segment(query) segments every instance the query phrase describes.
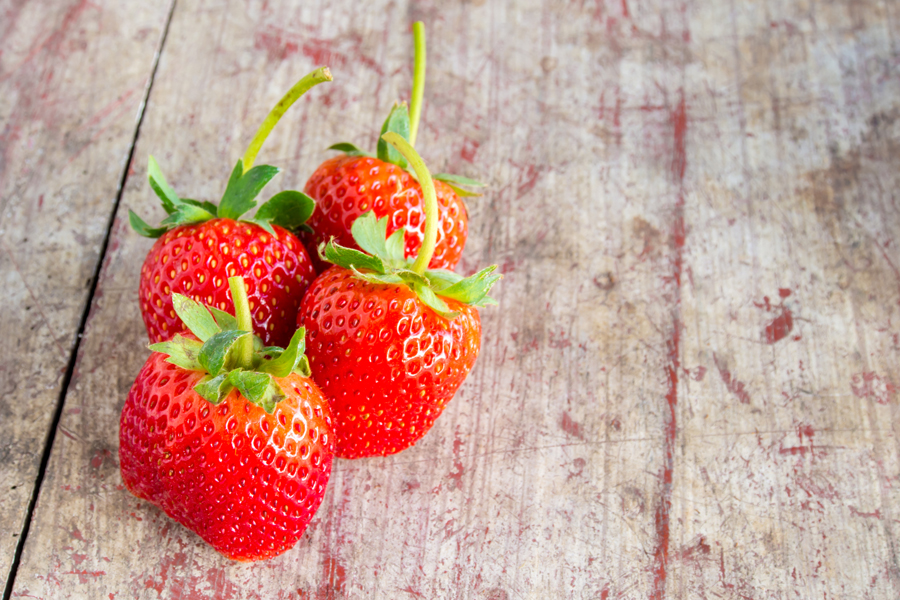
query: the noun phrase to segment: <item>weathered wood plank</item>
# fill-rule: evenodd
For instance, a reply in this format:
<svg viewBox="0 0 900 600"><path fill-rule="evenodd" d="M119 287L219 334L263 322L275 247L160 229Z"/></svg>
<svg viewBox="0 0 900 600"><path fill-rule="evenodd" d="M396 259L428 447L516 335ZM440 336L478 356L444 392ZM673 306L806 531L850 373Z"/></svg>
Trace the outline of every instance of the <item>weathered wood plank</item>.
<svg viewBox="0 0 900 600"><path fill-rule="evenodd" d="M58 0L40 3L0 2L0 286L0 299L4 312L0 328L0 462L0 589L4 588L34 488L44 444L59 400L61 388L116 197L117 189L134 136L135 120L153 63L154 55L167 14L165 6L122 7L109 2L78 2Z"/></svg>
<svg viewBox="0 0 900 600"><path fill-rule="evenodd" d="M14 592L24 597L403 598L679 598L896 597L900 583L895 552L898 336L900 210L896 199L900 113L894 31L897 17L888 4L792 1L748 3L635 1L584 3L351 3L342 0L311 9L270 2L263 10L240 3L178 3L125 196L125 204L149 214L155 202L143 179L146 154L155 153L175 186L199 197L218 198L230 167L270 103L298 76L322 61L332 65L336 82L315 90L286 117L296 130L276 132L261 158L286 167L282 185L299 187L331 142L350 138L370 146L384 110L409 87L409 22L422 17L429 25L429 88L419 146L432 166L485 179L492 185L484 199L471 201L471 235L463 270L496 260L507 274L496 290L502 307L484 311L485 343L477 369L434 429L419 445L393 458L337 462L323 507L299 547L270 562L241 566L224 561L192 534L121 489L116 460L118 410L146 354L135 300L139 265L149 245L118 220L62 424L72 436L58 436Z"/></svg>
<svg viewBox="0 0 900 600"><path fill-rule="evenodd" d="M900 213L896 193L900 160L892 148L900 138L900 78L885 77L895 50L882 4L775 2L756 12L733 10L717 17L738 33L735 40L692 29L692 49L698 63L714 67L689 73L688 162L685 178L687 231L682 301L684 321L676 448L667 591L674 597L724 597L893 598L900 596L896 523L898 460L895 380L899 365L900 275L896 270Z"/></svg>

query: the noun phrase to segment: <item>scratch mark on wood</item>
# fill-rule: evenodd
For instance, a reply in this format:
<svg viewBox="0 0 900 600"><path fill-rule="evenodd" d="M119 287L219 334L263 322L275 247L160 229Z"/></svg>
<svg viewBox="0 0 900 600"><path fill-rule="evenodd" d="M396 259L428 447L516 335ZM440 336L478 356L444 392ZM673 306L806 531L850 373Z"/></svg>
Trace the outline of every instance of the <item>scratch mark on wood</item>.
<svg viewBox="0 0 900 600"><path fill-rule="evenodd" d="M42 303L38 297L30 287L13 254L8 247L5 242L0 241L0 247L6 254L15 271L36 307L43 323L50 331L55 345L61 358L66 356L66 351L59 342L50 325L50 321L47 317Z"/></svg>
<svg viewBox="0 0 900 600"><path fill-rule="evenodd" d="M749 404L751 399L749 393L745 388L745 384L733 376L724 360L720 359L715 352L713 355L714 362L722 380L725 384L727 389L738 397L739 401L743 404Z"/></svg>
<svg viewBox="0 0 900 600"><path fill-rule="evenodd" d="M677 424L676 415L680 366L680 335L682 326L681 303L681 291L684 249L686 232L684 217L684 178L686 167L686 143L687 119L685 97L682 89L680 100L670 117L673 127L674 147L671 168L679 189L674 211L670 240L673 288L667 295L672 306L672 329L667 345L667 360L666 373L668 384L663 431L663 451L664 461L661 474L662 487L655 514L655 522L657 543L654 552L653 571L655 578L651 595L652 600L663 600L666 596L666 584L668 571L670 523Z"/></svg>

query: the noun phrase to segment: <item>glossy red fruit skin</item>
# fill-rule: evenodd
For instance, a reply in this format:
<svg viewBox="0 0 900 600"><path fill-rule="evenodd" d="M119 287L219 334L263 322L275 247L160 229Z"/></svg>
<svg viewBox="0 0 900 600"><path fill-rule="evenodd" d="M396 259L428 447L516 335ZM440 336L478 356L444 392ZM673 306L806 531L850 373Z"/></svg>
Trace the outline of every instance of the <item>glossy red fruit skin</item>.
<svg viewBox="0 0 900 600"><path fill-rule="evenodd" d="M309 256L297 237L281 227L273 226L275 237L255 224L225 219L214 219L197 225L182 226L163 234L155 243L148 254L141 269L139 292L140 309L151 343L161 342L186 331L172 304L172 293L178 292L200 303L231 312L233 304L227 280L229 276L241 275L248 287L248 297L255 331L267 345L286 347L295 329L296 313L304 293L315 276L315 271Z"/></svg>
<svg viewBox="0 0 900 600"><path fill-rule="evenodd" d="M481 331L480 318L476 308L448 300L448 305L460 314L452 321L442 318L421 302L408 287L371 284L358 279L347 269L332 267L319 276L310 287L298 314L298 324L306 327L306 349L314 379L329 399L335 426L337 457L356 458L394 454L413 445L429 430L469 373L480 349Z"/></svg>
<svg viewBox="0 0 900 600"><path fill-rule="evenodd" d="M424 238L424 206L420 185L408 172L396 165L370 157L357 157L341 155L323 162L306 183L305 193L316 200L316 208L307 223L313 230L313 234L301 233L301 238L306 246L319 273L331 266L319 258L317 247L334 237L337 243L346 247L359 249L350 232L353 222L361 215L371 209L378 218L389 217L388 234L405 227L405 255L409 258L416 256ZM467 238L468 218L465 204L453 190L443 182L434 180L439 212L439 224L436 248L429 265L431 269L454 269L459 262Z"/></svg>
<svg viewBox="0 0 900 600"><path fill-rule="evenodd" d="M155 504L174 519L198 534L224 556L241 562L267 559L288 550L298 541L321 502L331 471L334 442L330 412L326 399L312 381L295 374L279 380L288 394L271 415L233 391L220 405L211 404L191 390L204 374L185 370L165 362L165 354L153 353L142 368L127 398L120 420L120 466L123 482L134 495Z"/></svg>

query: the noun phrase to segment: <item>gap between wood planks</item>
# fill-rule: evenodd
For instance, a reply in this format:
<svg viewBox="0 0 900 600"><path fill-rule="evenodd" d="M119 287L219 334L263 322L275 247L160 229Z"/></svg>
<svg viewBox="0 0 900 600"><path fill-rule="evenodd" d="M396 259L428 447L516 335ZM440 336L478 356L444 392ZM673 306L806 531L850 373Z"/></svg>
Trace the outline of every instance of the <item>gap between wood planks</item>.
<svg viewBox="0 0 900 600"><path fill-rule="evenodd" d="M74 343L63 379L60 393L42 452L38 471L9 573L2 600L10 600L38 498L54 443L66 396L73 374L86 324L97 288L101 271L108 248L111 235L123 194L151 92L176 6L178 0L172 0L161 35L159 45L154 57L149 77L139 110L133 137L117 188L115 200L101 245L88 294L78 326Z"/></svg>

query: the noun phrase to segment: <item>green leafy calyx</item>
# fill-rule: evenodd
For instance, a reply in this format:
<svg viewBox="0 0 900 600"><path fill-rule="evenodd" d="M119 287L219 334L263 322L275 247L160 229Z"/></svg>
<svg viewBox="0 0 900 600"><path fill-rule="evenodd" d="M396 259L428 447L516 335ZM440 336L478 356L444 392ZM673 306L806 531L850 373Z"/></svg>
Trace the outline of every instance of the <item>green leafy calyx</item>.
<svg viewBox="0 0 900 600"><path fill-rule="evenodd" d="M256 198L266 184L279 172L278 168L267 165L254 166L255 159L262 145L282 116L304 93L317 84L333 80L328 67L320 67L300 79L273 108L261 125L246 151L233 170L222 199L218 206L212 203L180 198L167 182L154 158L149 156L148 175L150 186L159 198L168 216L156 227L151 227L133 211L129 211L129 220L134 230L142 236L156 238L177 227L205 222L215 218L224 218L238 220L257 205ZM314 208L314 201L302 192L290 191L279 193L261 206L254 217L245 220L259 225L274 235L272 225L278 225L290 230L302 228Z"/></svg>
<svg viewBox="0 0 900 600"><path fill-rule="evenodd" d="M390 285L405 285L415 292L420 300L444 318L453 319L457 314L447 305L446 298L465 304L482 307L496 304L495 300L488 295L492 287L502 276L496 273L497 265L492 265L469 277L464 277L451 271L440 269L428 269L421 275L412 270L413 260L404 257L404 229L399 229L387 237L388 218L377 219L373 212L369 211L360 216L352 225L351 230L354 239L362 251L341 246L332 240L322 245L319 250L323 259L331 263L353 271L356 277L370 283Z"/></svg>
<svg viewBox="0 0 900 600"><path fill-rule="evenodd" d="M305 331L303 327L296 331L287 348L263 347L261 340L250 332L238 328L239 318L220 310L203 306L185 296L175 293L173 297L174 310L196 338L179 335L168 341L150 345L152 351L168 354L166 361L187 370L200 371L207 373L193 389L212 404L220 404L235 387L249 401L260 406L268 413L272 413L277 403L287 395L276 380L295 372L305 377L310 377L310 368L305 353ZM241 364L240 343L244 340L252 340L252 351L248 364Z"/></svg>
<svg viewBox="0 0 900 600"><path fill-rule="evenodd" d="M257 165L245 171L242 159L238 160L229 179L223 198L218 206L212 203L180 198L168 184L153 156L149 157L148 176L151 187L160 199L162 205L168 216L160 222L159 227L151 227L134 212L129 210L129 219L133 229L144 237L157 238L170 230L181 226L201 223L216 218L225 218L255 223L274 235L273 224L289 230L303 229L315 206L314 200L302 192L290 190L280 192L261 205L253 217L242 220L243 215L257 206L256 198L265 186L280 170L276 167L268 165Z"/></svg>

